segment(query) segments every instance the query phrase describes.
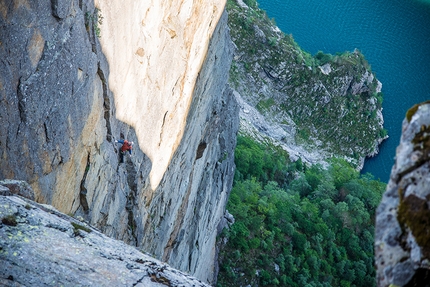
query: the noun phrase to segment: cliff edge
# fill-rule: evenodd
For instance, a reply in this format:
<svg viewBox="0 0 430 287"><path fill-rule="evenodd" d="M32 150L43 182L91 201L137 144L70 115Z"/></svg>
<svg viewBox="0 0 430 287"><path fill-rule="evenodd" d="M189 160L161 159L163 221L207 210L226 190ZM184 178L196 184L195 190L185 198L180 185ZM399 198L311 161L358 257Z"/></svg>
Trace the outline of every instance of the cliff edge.
<svg viewBox="0 0 430 287"><path fill-rule="evenodd" d="M392 170L387 189L377 210L375 241L375 256L377 271L377 283L379 287L398 286L430 286L430 234L429 230L430 218L430 209L429 205L430 195L429 181L430 159L430 103L426 102L412 107L407 113L402 125L402 134L399 146L396 151L396 160Z"/></svg>

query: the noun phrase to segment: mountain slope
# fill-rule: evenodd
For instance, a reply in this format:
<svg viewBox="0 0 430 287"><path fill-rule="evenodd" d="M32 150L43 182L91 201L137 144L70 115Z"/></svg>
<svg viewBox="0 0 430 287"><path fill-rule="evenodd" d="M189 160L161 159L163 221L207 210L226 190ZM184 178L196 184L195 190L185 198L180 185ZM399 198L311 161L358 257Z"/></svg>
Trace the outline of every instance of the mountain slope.
<svg viewBox="0 0 430 287"><path fill-rule="evenodd" d="M302 50L294 41L292 37L281 32L268 18L264 11L260 10L255 1L246 1L250 6L241 1L229 0L227 7L232 38L236 48L230 76L230 82L241 104L241 131L263 140L271 140L281 145L295 158L300 157L306 162L314 163L324 161L333 156L341 156L360 169L365 157L375 155L378 150L378 145L386 136L386 132L383 128L381 83L376 79L363 55L359 51L347 52L333 56L320 52L313 56Z"/></svg>

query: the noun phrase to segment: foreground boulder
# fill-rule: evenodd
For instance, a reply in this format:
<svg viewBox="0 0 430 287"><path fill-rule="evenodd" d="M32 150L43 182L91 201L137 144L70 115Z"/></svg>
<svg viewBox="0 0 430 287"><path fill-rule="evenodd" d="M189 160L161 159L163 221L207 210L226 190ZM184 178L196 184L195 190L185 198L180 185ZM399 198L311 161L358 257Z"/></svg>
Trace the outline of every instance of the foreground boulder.
<svg viewBox="0 0 430 287"><path fill-rule="evenodd" d="M378 286L430 286L430 150L430 102L414 106L408 111L402 127L402 137L396 152L396 161L391 174L388 186L377 212L375 242L375 256L377 271L377 278Z"/></svg>
<svg viewBox="0 0 430 287"><path fill-rule="evenodd" d="M0 196L0 286L146 286L209 286L204 283L153 258L122 242L110 238L82 222L59 212L47 205L41 205L19 196Z"/></svg>

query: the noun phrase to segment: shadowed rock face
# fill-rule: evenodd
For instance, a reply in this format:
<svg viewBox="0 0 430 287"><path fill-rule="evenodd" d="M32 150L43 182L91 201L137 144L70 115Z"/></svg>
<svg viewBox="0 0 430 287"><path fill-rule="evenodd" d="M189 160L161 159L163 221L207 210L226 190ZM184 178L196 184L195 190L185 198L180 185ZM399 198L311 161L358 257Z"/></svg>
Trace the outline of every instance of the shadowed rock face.
<svg viewBox="0 0 430 287"><path fill-rule="evenodd" d="M63 213L78 215L108 235L144 249L174 266L193 274L210 283L214 277L215 242L224 214L225 205L232 183L236 132L238 127L237 105L226 82L232 55L232 47L223 10L225 1L210 1L210 6L200 6L192 1L183 1L152 10L148 15L154 18L155 11L178 27L186 26L187 21L198 21L204 15L212 15L204 26L194 25L200 31L194 35L192 29L186 32L190 53L175 53L174 43L163 38L157 52L165 50L174 61L156 62L157 57L151 57L151 41L140 41L138 37L157 38L158 34L135 34L133 39L139 42L139 47L130 46L128 41L103 41L110 39L103 29L117 25L127 28L121 20L132 25L151 25L150 18L145 22L145 14L110 18L107 10L102 25L103 10L96 9L93 0L50 0L19 1L6 0L0 2L0 179L10 178L26 180L33 188L36 201L52 205ZM134 72L139 65L153 68L144 70L143 75L156 77L142 86L142 72L128 74L127 66L111 66L111 56L130 52L141 61L132 67ZM135 142L133 157L126 156L124 164L119 162L118 145L114 140L125 138ZM175 72L181 75L183 66L178 67L178 62L187 62L187 89L179 89L176 83L167 76ZM123 101L129 106L139 102L138 109L125 109L127 123L118 118L116 103ZM176 6L193 12L178 20L169 16ZM169 147L168 159L161 168L156 158L162 154L158 147ZM172 114L165 109L173 104L180 112ZM155 169L159 178L156 184L150 180ZM139 92L127 93L133 85L140 87ZM142 132L151 135L151 142L146 142ZM113 53L104 55L106 45ZM118 81L128 82L125 86L117 85ZM200 55L199 59L189 60L191 56ZM153 150L154 137L159 145ZM140 9L123 9L135 13ZM167 33L172 30L164 29L157 32ZM173 34L167 39L179 39L180 35L171 38ZM99 1L102 6L111 2ZM182 124L176 130L176 121ZM166 74L164 81L159 77Z"/></svg>
<svg viewBox="0 0 430 287"><path fill-rule="evenodd" d="M21 197L0 195L0 286L139 286L143 287L162 286L209 286L195 278L177 270L155 259L120 241L111 239L92 227L59 212L47 205L41 205Z"/></svg>
<svg viewBox="0 0 430 287"><path fill-rule="evenodd" d="M377 212L375 242L375 250L378 286L430 286L430 174L430 103L424 103L415 106L409 110L403 123L401 140L396 152L396 161L391 173L389 184Z"/></svg>

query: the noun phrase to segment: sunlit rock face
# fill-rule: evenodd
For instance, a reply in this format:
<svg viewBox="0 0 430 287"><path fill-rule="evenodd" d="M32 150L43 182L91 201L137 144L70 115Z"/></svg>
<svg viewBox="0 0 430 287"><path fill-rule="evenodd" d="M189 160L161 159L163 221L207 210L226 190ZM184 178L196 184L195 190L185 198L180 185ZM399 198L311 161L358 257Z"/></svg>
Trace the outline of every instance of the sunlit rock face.
<svg viewBox="0 0 430 287"><path fill-rule="evenodd" d="M424 103L415 106L408 111L402 126L402 134L399 146L396 151L396 161L391 173L389 184L377 211L375 241L375 261L377 269L377 278L378 286L384 287L393 286L428 286L430 279L430 207L429 203L430 197L430 184L429 180L430 160L430 103Z"/></svg>
<svg viewBox="0 0 430 287"><path fill-rule="evenodd" d="M232 182L234 163L233 155L237 128L237 105L226 83L232 52L224 11L225 1L158 1L134 1L50 0L20 1L5 0L0 3L0 137L0 179L11 178L26 180L34 188L36 201L51 204L64 213L79 215L108 235L145 249L159 258L208 282L213 281L216 252L214 243L223 217L226 201ZM133 157L125 156L124 164L119 161L119 145L114 141L124 137L135 142Z"/></svg>
<svg viewBox="0 0 430 287"><path fill-rule="evenodd" d="M137 204L146 207L133 210L138 225L144 226L143 230L137 230L136 235L137 241L147 250L151 250L155 256L182 270L189 272L207 282L214 283L217 265L213 260L216 256L216 235L221 231L226 202L232 185L234 170L234 160L233 153L236 142L236 133L238 129L238 107L230 88L225 88L230 64L226 59L231 59L232 51L230 39L223 29L227 24L227 17L225 13L220 20L211 40L206 58L198 77L187 117L182 138L158 186L153 193L149 188L140 190L137 195Z"/></svg>
<svg viewBox="0 0 430 287"><path fill-rule="evenodd" d="M112 1L96 0L96 5L101 11L103 18L100 42L110 68L109 86L114 94L117 118L135 127L142 151L146 153L152 162L156 162L150 173L150 183L152 190L157 187L183 135L197 77L203 63L212 34L224 9L225 1L214 0L204 1L183 0L179 1Z"/></svg>

